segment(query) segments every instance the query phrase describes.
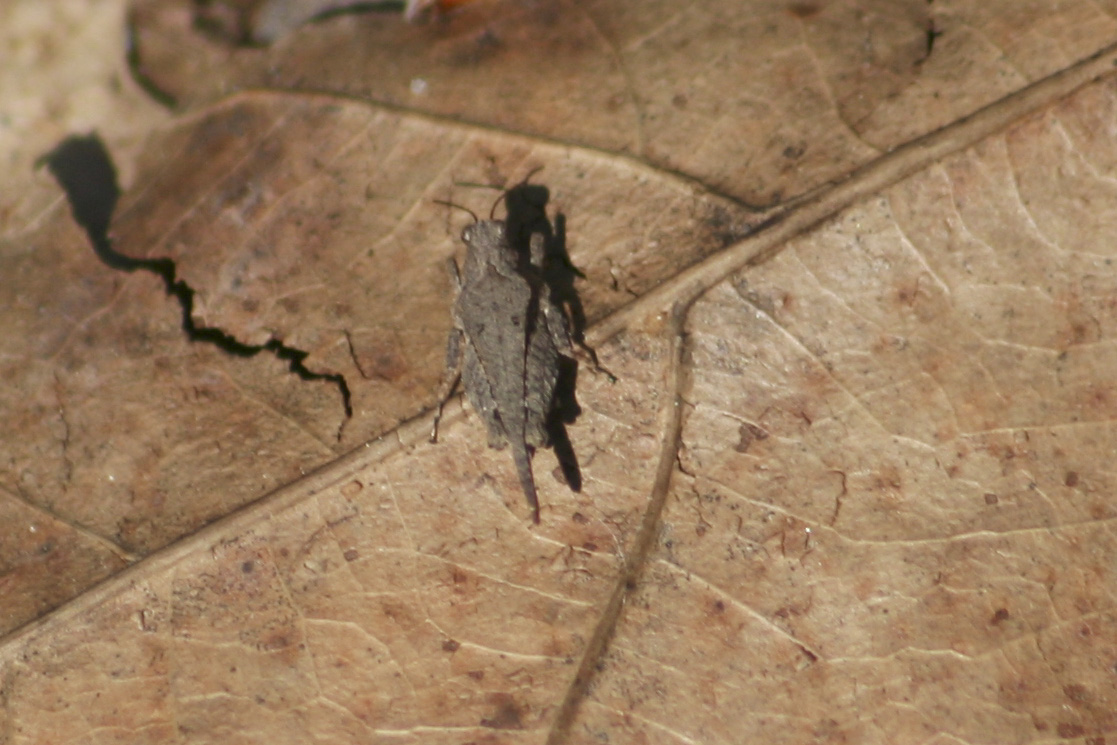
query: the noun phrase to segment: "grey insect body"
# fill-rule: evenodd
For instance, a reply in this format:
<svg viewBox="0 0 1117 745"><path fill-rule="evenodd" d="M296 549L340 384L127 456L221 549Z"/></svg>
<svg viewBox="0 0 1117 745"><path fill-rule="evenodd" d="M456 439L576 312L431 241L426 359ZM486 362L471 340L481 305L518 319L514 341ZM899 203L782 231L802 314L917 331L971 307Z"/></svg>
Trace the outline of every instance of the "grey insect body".
<svg viewBox="0 0 1117 745"><path fill-rule="evenodd" d="M462 235L468 251L459 275L456 263L450 261L458 292L453 308L454 325L448 344L448 368L459 371L466 396L487 427L490 447L501 449L509 445L520 482L535 522L539 523L539 503L530 462L535 449L551 445L548 427L554 408L561 356L574 357L566 315L553 299L543 275L546 242L542 233L531 234L528 257L511 245L504 220L480 220L465 228Z"/></svg>

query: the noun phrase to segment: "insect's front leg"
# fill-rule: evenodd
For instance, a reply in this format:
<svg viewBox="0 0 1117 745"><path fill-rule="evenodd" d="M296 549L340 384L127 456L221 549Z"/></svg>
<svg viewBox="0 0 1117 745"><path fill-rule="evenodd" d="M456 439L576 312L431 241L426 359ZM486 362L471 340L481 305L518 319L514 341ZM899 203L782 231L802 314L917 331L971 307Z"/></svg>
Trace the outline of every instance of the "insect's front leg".
<svg viewBox="0 0 1117 745"><path fill-rule="evenodd" d="M447 340L446 371L439 387L438 402L430 436L430 442L437 442L438 426L441 418L444 405L453 394L461 379L462 359L462 346L463 332L454 313L454 325L449 334ZM447 268L450 275L453 294L452 305L456 305L457 299L461 291L461 280L457 264L453 259L449 259Z"/></svg>

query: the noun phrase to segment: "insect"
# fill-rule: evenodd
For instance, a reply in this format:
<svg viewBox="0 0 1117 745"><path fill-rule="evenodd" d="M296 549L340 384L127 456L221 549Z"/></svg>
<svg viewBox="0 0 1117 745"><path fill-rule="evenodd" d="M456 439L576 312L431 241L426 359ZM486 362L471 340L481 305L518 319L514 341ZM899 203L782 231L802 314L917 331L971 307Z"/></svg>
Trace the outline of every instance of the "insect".
<svg viewBox="0 0 1117 745"><path fill-rule="evenodd" d="M550 446L557 385L563 360L574 361L568 320L545 279L546 239L542 232L531 232L525 248L515 235L510 237L507 221L474 217L474 222L463 229L462 238L468 250L461 270L451 258L449 266L456 294L453 310L453 326L447 344L448 383L444 383L446 400L460 379L469 402L485 423L492 449L510 447L519 480L536 524L540 523L539 504L531 463L535 449ZM436 439L437 415L430 439Z"/></svg>

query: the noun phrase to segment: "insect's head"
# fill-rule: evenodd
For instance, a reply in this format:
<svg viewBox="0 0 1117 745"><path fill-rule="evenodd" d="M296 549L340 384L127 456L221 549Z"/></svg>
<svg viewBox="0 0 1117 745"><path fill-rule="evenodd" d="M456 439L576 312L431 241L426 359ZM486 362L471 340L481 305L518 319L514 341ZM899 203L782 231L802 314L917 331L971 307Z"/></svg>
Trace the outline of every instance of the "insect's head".
<svg viewBox="0 0 1117 745"><path fill-rule="evenodd" d="M462 231L462 239L469 247L500 247L504 245L505 237L505 225L503 221L483 220L467 225Z"/></svg>
<svg viewBox="0 0 1117 745"><path fill-rule="evenodd" d="M478 261L484 264L489 263L502 264L515 263L516 259L515 252L510 249L506 236L506 226L504 221L491 219L481 220L470 210L454 203L435 200L439 203L466 211L474 218L474 222L464 228L461 235L463 242L467 245L470 261Z"/></svg>

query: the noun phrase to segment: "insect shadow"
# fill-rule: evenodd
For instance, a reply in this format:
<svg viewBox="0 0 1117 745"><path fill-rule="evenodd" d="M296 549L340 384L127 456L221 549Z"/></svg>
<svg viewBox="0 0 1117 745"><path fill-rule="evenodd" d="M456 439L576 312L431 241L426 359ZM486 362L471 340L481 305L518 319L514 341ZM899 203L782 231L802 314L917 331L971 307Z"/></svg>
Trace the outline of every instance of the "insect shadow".
<svg viewBox="0 0 1117 745"><path fill-rule="evenodd" d="M565 310L570 321L571 337L575 344L588 351L584 340L586 321L584 308L574 286L575 280L584 276L571 262L566 245L566 217L558 212L552 222L545 211L551 194L545 186L528 183L529 174L521 183L506 191L503 196L507 213L505 222L509 243L525 265L530 259L530 241L533 234L538 233L544 236L545 251L542 273L554 301ZM578 360L560 355L554 403L547 425L548 434L565 480L572 491L580 492L582 484L581 472L565 426L577 420L581 410L576 399Z"/></svg>

